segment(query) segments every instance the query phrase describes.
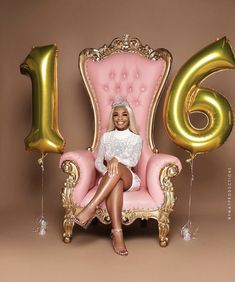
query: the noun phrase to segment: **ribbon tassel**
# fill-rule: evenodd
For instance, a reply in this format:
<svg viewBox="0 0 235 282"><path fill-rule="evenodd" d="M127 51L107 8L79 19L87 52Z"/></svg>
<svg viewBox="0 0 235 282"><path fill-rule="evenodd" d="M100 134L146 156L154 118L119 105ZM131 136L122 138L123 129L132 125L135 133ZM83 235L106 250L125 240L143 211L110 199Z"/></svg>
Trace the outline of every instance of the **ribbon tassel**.
<svg viewBox="0 0 235 282"><path fill-rule="evenodd" d="M38 220L36 232L38 232L38 234L42 236L46 235L47 230L48 226L48 224L44 216L44 169L45 171L44 164L44 160L47 155L42 153L41 159L40 157L38 160L38 164L40 165L41 171L41 216L39 220Z"/></svg>

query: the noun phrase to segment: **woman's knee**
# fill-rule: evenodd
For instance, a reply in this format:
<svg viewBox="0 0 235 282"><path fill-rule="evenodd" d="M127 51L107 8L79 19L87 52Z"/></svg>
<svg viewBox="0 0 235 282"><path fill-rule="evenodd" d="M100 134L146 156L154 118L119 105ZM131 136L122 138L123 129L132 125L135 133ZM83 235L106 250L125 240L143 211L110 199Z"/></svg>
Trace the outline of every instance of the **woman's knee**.
<svg viewBox="0 0 235 282"><path fill-rule="evenodd" d="M104 176L105 177L109 178L112 177L112 178L115 177L120 178L120 180L124 179L122 178L127 176L126 175L130 173L131 174L128 168L124 165L120 163L118 163L118 170L116 174L112 175L110 175L107 171Z"/></svg>

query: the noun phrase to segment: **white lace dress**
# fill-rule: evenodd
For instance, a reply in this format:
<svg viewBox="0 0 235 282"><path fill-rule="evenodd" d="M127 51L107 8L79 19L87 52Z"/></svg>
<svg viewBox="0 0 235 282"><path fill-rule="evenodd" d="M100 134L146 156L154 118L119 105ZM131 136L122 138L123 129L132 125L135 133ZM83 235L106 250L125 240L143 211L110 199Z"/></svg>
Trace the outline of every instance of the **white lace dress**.
<svg viewBox="0 0 235 282"><path fill-rule="evenodd" d="M101 137L98 152L95 163L95 166L98 171L104 175L108 169L104 164L104 160L109 161L114 157L121 163L125 165L132 173L132 186L126 191L132 191L139 190L140 186L140 179L137 174L136 174L130 169L136 166L140 158L142 147L142 139L140 135L135 134L128 129L120 131L116 129L105 133Z"/></svg>

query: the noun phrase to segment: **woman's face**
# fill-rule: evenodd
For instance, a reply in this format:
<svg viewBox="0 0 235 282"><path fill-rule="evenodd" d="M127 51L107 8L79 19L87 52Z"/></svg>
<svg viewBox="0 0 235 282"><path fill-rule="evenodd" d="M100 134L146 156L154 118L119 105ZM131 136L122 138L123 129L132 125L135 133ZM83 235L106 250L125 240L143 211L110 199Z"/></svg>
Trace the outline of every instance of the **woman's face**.
<svg viewBox="0 0 235 282"><path fill-rule="evenodd" d="M113 122L116 129L120 130L124 130L128 128L129 126L129 117L128 112L125 107L120 106L115 108L113 114Z"/></svg>

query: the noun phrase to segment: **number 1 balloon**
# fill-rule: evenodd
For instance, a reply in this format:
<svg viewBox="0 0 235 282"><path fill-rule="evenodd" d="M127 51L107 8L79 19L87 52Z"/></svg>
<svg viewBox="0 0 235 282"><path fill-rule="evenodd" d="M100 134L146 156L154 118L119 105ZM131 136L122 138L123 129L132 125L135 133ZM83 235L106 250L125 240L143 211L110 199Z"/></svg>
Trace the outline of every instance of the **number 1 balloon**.
<svg viewBox="0 0 235 282"><path fill-rule="evenodd" d="M49 46L34 47L24 61L20 66L20 70L22 74L25 74L30 76L32 83L32 128L30 133L25 139L25 144L26 150L39 150L42 154L49 153L62 153L64 148L65 143L63 138L59 132L58 125L58 101L57 78L57 47L54 45L47 45Z"/></svg>
<svg viewBox="0 0 235 282"><path fill-rule="evenodd" d="M205 88L200 85L202 81L215 72L235 68L235 60L232 50L225 36L201 50L188 60L180 69L171 83L168 90L164 106L164 112L163 116L166 129L171 139L178 145L189 152L192 159L198 154L207 152L215 149L221 146L229 136L233 125L233 117L232 110L229 103L224 96L211 89ZM197 128L192 125L190 121L190 113L199 112L205 114L207 118L207 125L203 128Z"/></svg>
<svg viewBox="0 0 235 282"><path fill-rule="evenodd" d="M25 144L26 150L37 150L41 152L42 156L38 161L41 168L41 217L38 222L38 226L37 230L40 235L45 235L47 228L47 222L44 217L44 159L47 153L63 153L65 143L63 138L59 132L58 125L58 101L57 78L57 47L54 45L49 45L47 46L37 47L33 48L25 60L20 66L20 70L22 74L25 74L30 76L32 84L32 128L29 134L25 139Z"/></svg>

